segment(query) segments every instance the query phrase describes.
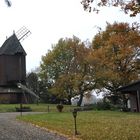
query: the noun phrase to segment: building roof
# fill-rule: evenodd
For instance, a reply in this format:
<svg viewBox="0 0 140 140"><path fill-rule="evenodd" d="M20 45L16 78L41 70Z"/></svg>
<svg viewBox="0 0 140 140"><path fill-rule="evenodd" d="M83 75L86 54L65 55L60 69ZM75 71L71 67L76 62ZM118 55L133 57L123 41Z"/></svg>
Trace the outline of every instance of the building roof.
<svg viewBox="0 0 140 140"><path fill-rule="evenodd" d="M134 92L138 90L140 91L140 80L136 81L125 86L119 88L116 90L124 93L129 92Z"/></svg>
<svg viewBox="0 0 140 140"><path fill-rule="evenodd" d="M23 55L26 55L26 53L18 39L14 33L12 36L11 36L5 41L0 49L0 55L12 55L19 54L19 53Z"/></svg>

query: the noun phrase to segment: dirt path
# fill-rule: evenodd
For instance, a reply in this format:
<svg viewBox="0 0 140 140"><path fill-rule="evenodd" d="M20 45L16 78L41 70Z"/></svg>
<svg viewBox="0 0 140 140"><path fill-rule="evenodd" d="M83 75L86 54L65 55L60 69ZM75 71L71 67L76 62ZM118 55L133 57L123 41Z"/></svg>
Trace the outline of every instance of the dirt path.
<svg viewBox="0 0 140 140"><path fill-rule="evenodd" d="M17 113L0 113L0 140L66 140L68 139L62 136L60 136L56 134L48 132L42 129L38 128L34 126L33 125L18 121L17 119L16 121L16 116L21 114Z"/></svg>

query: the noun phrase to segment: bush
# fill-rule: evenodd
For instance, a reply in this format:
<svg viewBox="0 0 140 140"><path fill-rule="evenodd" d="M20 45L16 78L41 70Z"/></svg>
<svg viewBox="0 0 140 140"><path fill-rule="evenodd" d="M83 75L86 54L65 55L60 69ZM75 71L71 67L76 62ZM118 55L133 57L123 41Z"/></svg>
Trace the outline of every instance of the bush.
<svg viewBox="0 0 140 140"><path fill-rule="evenodd" d="M111 108L111 104L108 102L104 101L102 102L98 102L97 105L97 110L110 110Z"/></svg>
<svg viewBox="0 0 140 140"><path fill-rule="evenodd" d="M58 104L56 107L59 112L63 112L62 111L64 107L62 104Z"/></svg>

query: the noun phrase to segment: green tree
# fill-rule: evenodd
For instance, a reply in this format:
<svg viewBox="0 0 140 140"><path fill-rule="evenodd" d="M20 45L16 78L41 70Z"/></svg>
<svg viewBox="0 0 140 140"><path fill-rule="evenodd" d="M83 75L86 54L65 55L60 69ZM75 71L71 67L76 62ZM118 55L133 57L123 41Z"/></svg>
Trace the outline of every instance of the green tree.
<svg viewBox="0 0 140 140"><path fill-rule="evenodd" d="M33 92L39 96L40 91L39 90L39 82L37 73L33 72L31 72L27 74L26 79L26 84L29 89L33 91ZM38 104L38 99L37 102ZM33 101L33 100L32 99L32 101ZM34 101L35 101L35 100L34 99Z"/></svg>
<svg viewBox="0 0 140 140"><path fill-rule="evenodd" d="M27 74L26 83L28 87L29 88L34 92L37 94L38 90L38 77L36 73L32 72Z"/></svg>
<svg viewBox="0 0 140 140"><path fill-rule="evenodd" d="M39 76L40 77L39 73L40 69L38 68L36 68L33 72L29 72L26 77L26 81L27 87L37 94L40 98L40 102L44 102L48 103L52 102L48 100L51 98L53 97L49 94L48 90L49 84L50 83L46 83L44 80L40 80Z"/></svg>
<svg viewBox="0 0 140 140"><path fill-rule="evenodd" d="M49 91L56 95L60 98L68 98L70 102L71 97L77 94L81 94L81 100L79 101L79 105L81 104L82 96L83 98L83 93L87 90L89 90L89 83L87 82L86 61L86 57L89 52L89 48L85 47L85 44L78 39L77 37L73 37L73 38L60 39L56 45L53 45L52 50L48 52L45 56L42 57L41 68L40 74L41 76L40 78L48 83L52 84L51 85L50 87L51 87Z"/></svg>

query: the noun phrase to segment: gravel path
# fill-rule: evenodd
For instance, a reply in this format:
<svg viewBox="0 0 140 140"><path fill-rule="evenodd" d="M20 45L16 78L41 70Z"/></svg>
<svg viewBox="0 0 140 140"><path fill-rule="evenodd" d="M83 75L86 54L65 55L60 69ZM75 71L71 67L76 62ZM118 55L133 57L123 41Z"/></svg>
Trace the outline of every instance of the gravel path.
<svg viewBox="0 0 140 140"><path fill-rule="evenodd" d="M26 123L16 120L16 116L20 114L18 113L0 113L0 140L66 140L68 139L62 136L56 135L58 134L48 132L40 128L34 126L30 124Z"/></svg>

